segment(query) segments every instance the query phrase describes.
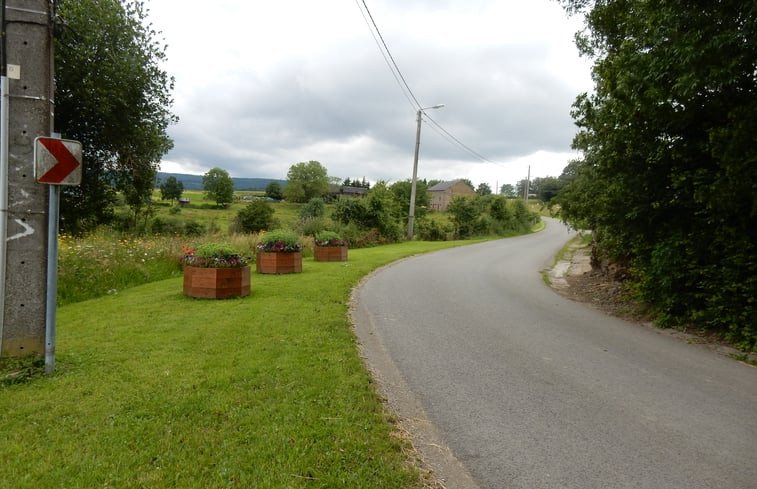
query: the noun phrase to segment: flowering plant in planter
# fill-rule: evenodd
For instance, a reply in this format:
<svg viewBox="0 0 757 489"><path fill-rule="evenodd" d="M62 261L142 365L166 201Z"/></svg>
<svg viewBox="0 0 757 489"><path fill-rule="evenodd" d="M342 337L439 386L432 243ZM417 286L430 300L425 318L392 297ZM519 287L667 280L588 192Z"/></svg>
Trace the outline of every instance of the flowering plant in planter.
<svg viewBox="0 0 757 489"><path fill-rule="evenodd" d="M184 265L199 268L243 268L249 264L250 258L244 256L232 245L225 243L205 243L194 249L182 245L183 256L179 260Z"/></svg>
<svg viewBox="0 0 757 489"><path fill-rule="evenodd" d="M260 242L256 244L256 249L261 252L298 252L302 250L302 242L301 238L296 232L280 229L266 232L262 237Z"/></svg>
<svg viewBox="0 0 757 489"><path fill-rule="evenodd" d="M316 233L314 243L318 246L347 246L347 241L342 238L338 233L331 231L323 231Z"/></svg>

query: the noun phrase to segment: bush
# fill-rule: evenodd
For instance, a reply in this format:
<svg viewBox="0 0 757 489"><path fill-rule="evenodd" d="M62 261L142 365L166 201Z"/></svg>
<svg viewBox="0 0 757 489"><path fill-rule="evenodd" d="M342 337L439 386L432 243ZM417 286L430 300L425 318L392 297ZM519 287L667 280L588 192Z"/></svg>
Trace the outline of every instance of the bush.
<svg viewBox="0 0 757 489"><path fill-rule="evenodd" d="M188 236L200 236L205 234L206 230L205 226L201 223L197 221L193 220L187 220L184 225L184 233Z"/></svg>
<svg viewBox="0 0 757 489"><path fill-rule="evenodd" d="M239 211L234 221L231 226L234 231L253 233L272 228L278 225L277 221L274 217L274 209L267 201L258 199L251 202L245 207Z"/></svg>
<svg viewBox="0 0 757 489"><path fill-rule="evenodd" d="M151 221L149 228L152 234L167 235L176 235L185 233L185 227L184 223L180 218L172 217L166 218L156 217Z"/></svg>
<svg viewBox="0 0 757 489"><path fill-rule="evenodd" d="M420 239L427 241L444 241L450 238L453 231L452 225L448 223L444 223L431 219L422 219L416 222L416 231Z"/></svg>
<svg viewBox="0 0 757 489"><path fill-rule="evenodd" d="M300 217L303 219L324 217L326 208L324 200L320 198L311 198L302 208L300 212Z"/></svg>
<svg viewBox="0 0 757 489"><path fill-rule="evenodd" d="M301 234L307 236L314 236L321 231L329 229L329 222L325 219L321 217L314 217L310 218L301 218L295 225L295 229Z"/></svg>

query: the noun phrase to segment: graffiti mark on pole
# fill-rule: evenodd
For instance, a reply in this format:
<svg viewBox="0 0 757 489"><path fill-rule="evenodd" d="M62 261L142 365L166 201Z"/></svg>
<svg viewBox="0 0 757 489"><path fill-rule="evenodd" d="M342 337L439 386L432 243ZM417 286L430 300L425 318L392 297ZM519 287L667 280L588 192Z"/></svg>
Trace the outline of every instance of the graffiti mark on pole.
<svg viewBox="0 0 757 489"><path fill-rule="evenodd" d="M15 222L24 228L22 232L15 234L7 238L7 241L10 241L22 238L34 234L34 229L24 221L20 219L14 219Z"/></svg>

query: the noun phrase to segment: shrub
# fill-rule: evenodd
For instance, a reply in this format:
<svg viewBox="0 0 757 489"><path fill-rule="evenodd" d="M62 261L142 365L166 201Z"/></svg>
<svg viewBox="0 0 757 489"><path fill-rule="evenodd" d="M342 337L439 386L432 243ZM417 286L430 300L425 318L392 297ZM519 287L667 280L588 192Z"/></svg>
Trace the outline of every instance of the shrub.
<svg viewBox="0 0 757 489"><path fill-rule="evenodd" d="M232 225L232 230L250 233L273 228L277 225L277 221L274 217L274 210L271 205L267 201L260 199L252 201L245 207L239 211Z"/></svg>
<svg viewBox="0 0 757 489"><path fill-rule="evenodd" d="M302 208L300 212L300 217L304 219L307 218L315 218L324 217L326 208L324 200L320 198L311 198Z"/></svg>
<svg viewBox="0 0 757 489"><path fill-rule="evenodd" d="M201 223L197 221L193 220L187 220L184 225L184 233L188 236L200 236L205 234L206 230L205 226Z"/></svg>
<svg viewBox="0 0 757 489"><path fill-rule="evenodd" d="M417 226L416 227L417 233L420 239L428 241L446 241L453 230L451 224L443 223L433 219L422 219L416 222Z"/></svg>
<svg viewBox="0 0 757 489"><path fill-rule="evenodd" d="M314 236L320 232L328 229L329 223L324 218L318 217L312 218L301 218L295 225L296 230L301 234L307 236Z"/></svg>

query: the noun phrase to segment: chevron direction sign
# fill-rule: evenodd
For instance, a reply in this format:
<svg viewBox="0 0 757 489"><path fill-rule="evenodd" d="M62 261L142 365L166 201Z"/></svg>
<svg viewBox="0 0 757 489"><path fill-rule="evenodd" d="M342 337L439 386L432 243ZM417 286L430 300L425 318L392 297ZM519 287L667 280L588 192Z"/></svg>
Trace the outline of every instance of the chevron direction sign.
<svg viewBox="0 0 757 489"><path fill-rule="evenodd" d="M46 137L37 137L34 143L34 170L36 182L55 185L80 185L82 177L82 144L77 141Z"/></svg>

